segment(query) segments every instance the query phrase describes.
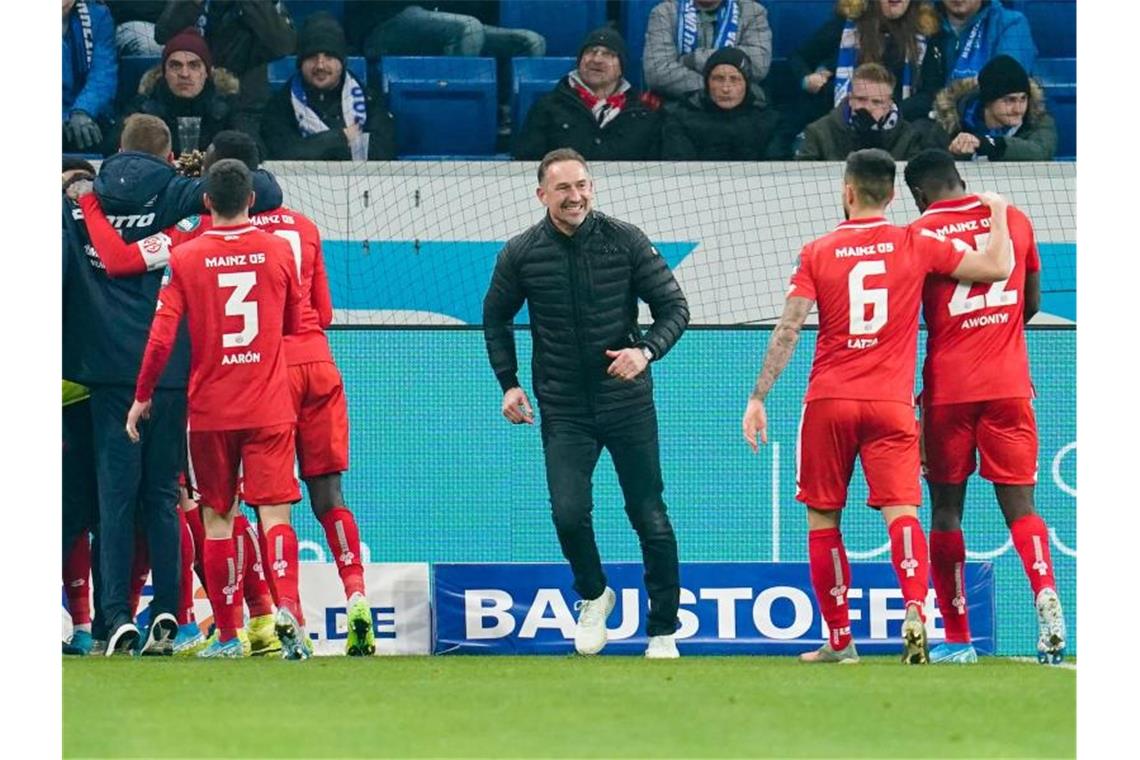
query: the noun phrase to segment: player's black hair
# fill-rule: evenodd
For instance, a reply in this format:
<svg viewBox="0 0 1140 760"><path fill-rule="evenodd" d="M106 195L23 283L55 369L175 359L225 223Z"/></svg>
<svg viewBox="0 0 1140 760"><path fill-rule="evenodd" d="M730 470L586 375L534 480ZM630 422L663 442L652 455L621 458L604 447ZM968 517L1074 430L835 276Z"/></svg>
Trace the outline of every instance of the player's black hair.
<svg viewBox="0 0 1140 760"><path fill-rule="evenodd" d="M235 159L223 159L214 163L208 171L206 178L206 192L209 197L214 215L224 217L234 217L247 209L252 189L252 176L250 171L242 162Z"/></svg>
<svg viewBox="0 0 1140 760"><path fill-rule="evenodd" d="M96 174L94 166L87 160L76 156L63 155L62 160L62 174L70 171L79 170L84 171L93 176Z"/></svg>
<svg viewBox="0 0 1140 760"><path fill-rule="evenodd" d="M922 191L928 196L937 196L942 190L959 190L964 187L964 183L958 171L955 159L949 152L939 149L928 149L923 151L909 161L904 172L904 178L908 187Z"/></svg>
<svg viewBox="0 0 1140 760"><path fill-rule="evenodd" d="M873 148L855 151L849 154L846 162L845 177L846 181L854 186L860 202L874 206L885 205L891 196L896 174L895 161L889 153L881 149Z"/></svg>
<svg viewBox="0 0 1140 760"><path fill-rule="evenodd" d="M243 162L250 171L258 170L260 163L260 156L258 147L255 140L246 133L236 130L224 130L215 134L211 144L214 160L227 159L235 159Z"/></svg>

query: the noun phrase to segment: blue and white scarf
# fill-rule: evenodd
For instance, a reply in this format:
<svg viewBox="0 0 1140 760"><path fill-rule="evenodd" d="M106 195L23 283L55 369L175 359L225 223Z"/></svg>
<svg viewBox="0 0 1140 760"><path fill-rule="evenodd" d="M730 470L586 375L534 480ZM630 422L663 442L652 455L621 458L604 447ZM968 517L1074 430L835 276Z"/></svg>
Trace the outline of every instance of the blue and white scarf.
<svg viewBox="0 0 1140 760"><path fill-rule="evenodd" d="M897 103L892 103L890 112L879 122L872 125L870 131L874 132L879 131L886 132L896 128L900 120L900 113ZM849 100L845 100L843 104L843 115L845 123L849 126L853 126L854 120L854 111L850 108Z"/></svg>
<svg viewBox="0 0 1140 760"><path fill-rule="evenodd" d="M984 107L979 97L965 107L962 122L965 131L980 137L1009 137L1015 135L1022 125L1007 127L988 128L985 123L984 114Z"/></svg>
<svg viewBox="0 0 1140 760"><path fill-rule="evenodd" d="M350 145L353 161L366 161L368 154L369 135L363 131L366 123L367 105L364 90L349 71L345 69L341 92L341 101L344 125L355 124L361 128L362 134L359 140L353 141ZM305 136L326 132L329 128L309 105L302 78L299 73L293 75L290 81L291 100L299 131Z"/></svg>
<svg viewBox="0 0 1140 760"><path fill-rule="evenodd" d="M694 0L678 0L678 11L676 41L679 53L683 55L693 52L697 47L699 31L698 11ZM717 12L713 48L718 49L735 46L739 29L741 9L738 0L724 0Z"/></svg>
<svg viewBox="0 0 1140 760"><path fill-rule="evenodd" d="M73 23L69 23L69 34L71 38L71 52L73 64L73 70L77 73L76 80L85 80L87 74L90 70L94 49L93 29L90 10L85 0L77 0L74 11L79 21L78 26Z"/></svg>
<svg viewBox="0 0 1140 760"><path fill-rule="evenodd" d="M947 81L951 81L963 78L976 77L982 68L991 56L990 41L986 32L986 24L980 12L975 19L973 26L966 37L957 56Z"/></svg>
<svg viewBox="0 0 1140 760"><path fill-rule="evenodd" d="M855 20L847 20L843 30L838 52L833 105L838 106L849 93L852 75L857 65L860 35ZM917 61L907 61L903 69L901 99L905 100L913 94L913 84L915 69L924 60L927 48L927 37L916 33Z"/></svg>

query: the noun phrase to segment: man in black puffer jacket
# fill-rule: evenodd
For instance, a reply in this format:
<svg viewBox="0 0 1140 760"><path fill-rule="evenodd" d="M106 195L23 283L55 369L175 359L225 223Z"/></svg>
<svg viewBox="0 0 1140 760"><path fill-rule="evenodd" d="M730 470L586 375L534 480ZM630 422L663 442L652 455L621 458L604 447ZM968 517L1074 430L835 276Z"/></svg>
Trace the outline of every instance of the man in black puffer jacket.
<svg viewBox="0 0 1140 760"><path fill-rule="evenodd" d="M606 643L605 620L615 604L615 593L606 583L592 527L591 475L603 446L610 451L625 498L627 514L640 539L650 606L647 657L676 657L675 633L680 590L676 540L663 503L656 414L648 363L662 358L679 339L689 321L688 303L667 265L644 234L634 226L592 210L593 184L582 156L569 148L547 153L538 169L538 197L549 212L542 221L509 241L499 256L483 308L484 331L491 364L504 392L502 412L513 424L533 424L533 411L516 375L518 367L511 321L527 301L534 345L532 364L535 389L542 413L541 428L553 517L562 550L573 570L576 590L583 598L574 644L581 654L596 654ZM654 322L644 336L638 325L638 299L648 303Z"/></svg>
<svg viewBox="0 0 1140 760"><path fill-rule="evenodd" d="M560 148L572 148L590 160L656 160L660 152L660 115L643 103L640 94L623 76L627 63L626 44L616 30L604 27L590 33L585 40L579 54L576 68L560 80L553 91L545 95L532 107L516 140L513 155L516 160L539 160L550 151Z"/></svg>

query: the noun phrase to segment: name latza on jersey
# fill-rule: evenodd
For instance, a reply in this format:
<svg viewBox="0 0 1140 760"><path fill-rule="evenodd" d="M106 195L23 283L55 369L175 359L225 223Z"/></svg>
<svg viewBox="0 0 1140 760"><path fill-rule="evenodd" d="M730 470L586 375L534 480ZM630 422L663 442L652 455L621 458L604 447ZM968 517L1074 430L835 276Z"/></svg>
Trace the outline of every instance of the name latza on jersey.
<svg viewBox="0 0 1140 760"><path fill-rule="evenodd" d="M206 257L203 264L208 268L261 264L265 263L266 258L264 253L252 253L250 254L237 254L213 257Z"/></svg>

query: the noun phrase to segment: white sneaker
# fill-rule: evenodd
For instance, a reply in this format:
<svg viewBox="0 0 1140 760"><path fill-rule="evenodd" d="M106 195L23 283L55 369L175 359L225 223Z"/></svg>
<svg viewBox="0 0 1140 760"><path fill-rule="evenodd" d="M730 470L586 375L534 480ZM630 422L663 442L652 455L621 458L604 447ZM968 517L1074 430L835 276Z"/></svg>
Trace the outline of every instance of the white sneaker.
<svg viewBox="0 0 1140 760"><path fill-rule="evenodd" d="M576 604L579 614L574 639L576 652L583 655L593 655L599 653L607 642L608 634L605 622L615 605L616 595L612 588L607 586L601 596L592 600L581 600Z"/></svg>
<svg viewBox="0 0 1140 760"><path fill-rule="evenodd" d="M648 659L675 659L680 657L674 635L668 634L649 637L649 641L645 656Z"/></svg>

